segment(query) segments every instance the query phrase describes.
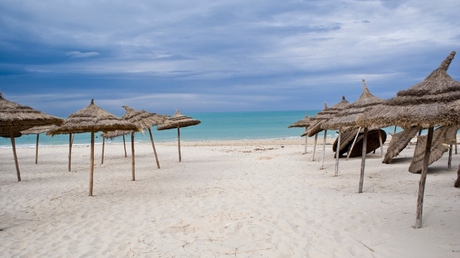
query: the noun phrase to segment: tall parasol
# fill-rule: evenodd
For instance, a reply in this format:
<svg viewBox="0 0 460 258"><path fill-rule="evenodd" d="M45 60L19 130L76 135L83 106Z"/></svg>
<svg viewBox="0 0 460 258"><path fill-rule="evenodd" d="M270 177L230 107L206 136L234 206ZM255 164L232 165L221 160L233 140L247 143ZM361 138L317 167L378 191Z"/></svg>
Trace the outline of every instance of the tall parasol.
<svg viewBox="0 0 460 258"><path fill-rule="evenodd" d="M21 181L20 171L17 157L15 141L15 137L21 137L21 131L37 126L52 125L52 124L59 125L63 122L63 119L44 113L23 105L4 99L0 91L0 136L11 139L12 146L18 181Z"/></svg>
<svg viewBox="0 0 460 258"><path fill-rule="evenodd" d="M333 117L339 112L342 110L346 109L351 104L344 98L346 97L342 96L342 101L328 108L326 108L322 111L321 111L313 118L311 119L316 122L308 128L307 136L312 136L324 130L323 151L323 155L322 164L320 168L320 169L324 169L325 150L327 130L322 125ZM340 138L340 134L339 132L339 136ZM336 170L337 172L337 168L336 166Z"/></svg>
<svg viewBox="0 0 460 258"><path fill-rule="evenodd" d="M154 154L156 160L157 168L160 168L158 157L156 150L152 133L151 128L160 124L165 121L166 117L155 113L150 113L144 110L135 110L127 106L121 106L127 111L121 118L129 121L134 124L139 128L144 129L148 129ZM135 180L135 164L134 141L134 130L131 134L132 159L133 180Z"/></svg>
<svg viewBox="0 0 460 258"><path fill-rule="evenodd" d="M89 196L93 195L94 153L94 143L95 133L99 131L108 132L106 131L121 130L139 131L142 130L130 122L122 119L102 109L94 104L94 99L92 99L90 105L72 114L67 118L65 119L63 124L54 128L46 133L52 136L57 134L82 133L91 132L91 143L90 166Z"/></svg>
<svg viewBox="0 0 460 258"><path fill-rule="evenodd" d="M177 109L175 113L175 114L167 119L166 119L164 123L158 126L157 125L157 130L177 129L178 135L178 144L179 162L181 162L181 158L180 137L180 129L181 127L185 127L197 125L201 123L201 121L192 118L188 116L182 115Z"/></svg>
<svg viewBox="0 0 460 258"><path fill-rule="evenodd" d="M340 133L343 127L349 127L353 128L358 127L356 123L357 118L361 115L363 111L367 108L381 104L385 101L377 97L370 93L368 88L364 79L362 79L363 91L359 98L345 109L338 113L322 125L323 129L339 129L339 142L340 144ZM359 192L361 192L364 172L364 168L365 160L367 152L368 140L368 127L365 127L363 136L362 145L362 161L361 170L362 178L360 179L360 183ZM340 148L339 147L336 157L336 176L338 172L338 168ZM383 138L379 137L376 139L380 139L380 146L384 145L383 144L382 139ZM379 129L377 135L381 136L381 132ZM358 128L358 134L361 129L362 128ZM373 145L378 146L378 143Z"/></svg>
<svg viewBox="0 0 460 258"><path fill-rule="evenodd" d="M422 227L422 217L424 193L433 136L433 131L435 126L449 125L458 124L458 114L449 110L449 105L455 101L460 99L460 82L453 80L447 73L448 68L455 55L453 50L440 66L421 82L412 86L406 90L399 91L395 97L387 101L381 106L369 109L358 120L358 124L365 127L374 126L384 127L394 125L400 126L404 129L417 126L428 129L423 166L419 186L416 215L416 228Z"/></svg>

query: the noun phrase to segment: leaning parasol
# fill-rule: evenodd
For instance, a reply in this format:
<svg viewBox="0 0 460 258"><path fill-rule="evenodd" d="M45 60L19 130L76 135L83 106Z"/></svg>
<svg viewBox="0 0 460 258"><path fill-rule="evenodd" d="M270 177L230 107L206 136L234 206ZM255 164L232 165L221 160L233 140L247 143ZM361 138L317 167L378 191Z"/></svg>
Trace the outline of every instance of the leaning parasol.
<svg viewBox="0 0 460 258"><path fill-rule="evenodd" d="M127 111L122 117L122 119L126 120L134 124L139 128L144 129L148 129L149 133L158 170L160 167L158 156L156 150L152 133L151 128L160 124L165 121L166 117L155 113L150 113L144 110L135 110L127 106L121 106ZM135 164L134 137L135 131L131 131L131 136L132 161L132 166L133 182L135 179Z"/></svg>
<svg viewBox="0 0 460 258"><path fill-rule="evenodd" d="M18 181L21 181L20 171L16 152L15 137L19 137L22 135L21 131L37 126L51 125L53 124L58 125L62 123L63 119L50 115L23 105L4 99L0 91L0 136L11 139L12 146Z"/></svg>
<svg viewBox="0 0 460 258"><path fill-rule="evenodd" d="M158 126L157 125L157 130L177 129L178 135L178 144L179 162L181 162L181 158L180 137L180 129L181 127L185 127L197 125L201 123L201 121L181 114L177 109L175 113L175 114L164 121L164 123Z"/></svg>
<svg viewBox="0 0 460 258"><path fill-rule="evenodd" d="M52 136L57 134L82 133L91 132L91 143L90 166L90 173L89 196L93 196L93 183L94 161L94 143L95 133L101 131L106 132L114 130L121 130L140 131L140 128L139 128L130 122L122 119L102 109L94 104L94 99L92 99L90 105L72 114L67 118L65 119L63 124L52 129L46 133Z"/></svg>
<svg viewBox="0 0 460 258"><path fill-rule="evenodd" d="M418 228L422 227L422 217L424 193L434 128L436 126L451 125L458 124L458 113L449 111L449 105L455 101L460 99L460 82L453 80L447 73L448 68L455 55L453 50L440 66L421 82L412 86L406 90L399 91L395 97L387 101L381 106L367 110L358 120L358 125L368 127L372 125L382 127L397 125L404 129L416 126L428 129L427 138L425 149L423 166L419 185L419 189L417 202L416 221L415 227Z"/></svg>
<svg viewBox="0 0 460 258"><path fill-rule="evenodd" d="M342 96L342 101L328 108L326 108L322 111L318 112L318 114L314 116L311 120L316 121L314 125L313 123L308 129L307 136L312 136L324 130L323 149L323 153L322 164L320 168L320 169L324 169L325 149L326 143L327 129L323 128L323 124L333 117L339 112L342 110L346 109L351 104L344 98L346 97ZM336 168L336 174L337 172L337 166Z"/></svg>

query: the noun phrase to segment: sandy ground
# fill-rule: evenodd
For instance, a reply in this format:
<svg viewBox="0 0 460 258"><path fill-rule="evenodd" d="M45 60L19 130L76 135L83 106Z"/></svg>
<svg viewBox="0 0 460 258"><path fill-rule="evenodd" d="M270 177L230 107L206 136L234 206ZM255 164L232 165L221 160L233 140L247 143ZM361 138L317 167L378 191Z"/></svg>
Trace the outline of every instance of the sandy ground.
<svg viewBox="0 0 460 258"><path fill-rule="evenodd" d="M35 148L21 148L17 150L22 181L17 182L12 150L8 148L0 148L0 251L3 257L436 257L460 257L460 189L453 187L460 154L453 155L452 171L447 171L447 154L430 166L425 197L423 228L414 230L417 192L420 175L407 172L414 147L409 146L390 164L382 164L380 153L370 154L367 159L363 193L357 194L361 158L340 159L339 176L334 178L335 163L330 143L326 147L324 169L320 170L323 146L319 145L316 150L316 160L311 162L313 146L309 145L306 155L303 139L201 142L182 142L182 162L178 162L177 142L156 144L161 167L157 169L151 143L136 144L136 180L132 181L131 153L126 158L121 144L106 145L104 163L101 164L101 145L96 145L93 197L89 196L90 145L73 146L72 171L68 172L68 146L45 146L39 148L39 162L35 165Z"/></svg>

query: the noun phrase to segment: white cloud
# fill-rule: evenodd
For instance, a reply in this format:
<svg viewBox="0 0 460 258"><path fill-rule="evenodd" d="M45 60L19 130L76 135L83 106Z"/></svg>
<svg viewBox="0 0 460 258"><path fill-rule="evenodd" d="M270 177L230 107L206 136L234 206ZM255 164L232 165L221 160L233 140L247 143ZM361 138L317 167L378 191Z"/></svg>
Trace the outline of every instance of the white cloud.
<svg viewBox="0 0 460 258"><path fill-rule="evenodd" d="M71 57L74 58L84 58L93 56L97 56L101 54L97 52L87 52L73 51L69 51L71 52L67 52L66 55Z"/></svg>

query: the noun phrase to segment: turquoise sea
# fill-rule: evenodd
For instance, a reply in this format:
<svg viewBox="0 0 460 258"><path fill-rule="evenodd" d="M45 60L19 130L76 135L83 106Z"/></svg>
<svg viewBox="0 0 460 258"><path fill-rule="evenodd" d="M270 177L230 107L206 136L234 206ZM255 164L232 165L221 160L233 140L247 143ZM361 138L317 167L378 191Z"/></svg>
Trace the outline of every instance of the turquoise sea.
<svg viewBox="0 0 460 258"><path fill-rule="evenodd" d="M267 139L299 138L305 130L304 128L288 128L289 125L304 118L307 113L311 117L317 114L321 110L307 110L305 111L274 111L252 112L220 112L198 113L185 113L183 114L202 121L199 125L187 127L181 129L181 141L203 141L226 140ZM155 142L162 142L177 141L177 130L168 130L158 131L155 126L152 131ZM53 137L42 134L40 136L40 145L67 145L69 141L69 135L57 135ZM24 135L16 139L17 146L35 146L36 140L36 135ZM74 144L90 144L90 133L74 134ZM135 142L150 142L150 137L147 130L144 134L138 132L135 137ZM9 138L0 138L0 147L11 147L11 142ZM106 143L122 142L123 137L118 137L112 140L107 140ZM327 137L337 137L337 131L327 131ZM96 133L96 143L102 143L101 133ZM126 141L130 140L128 135ZM321 132L319 136L324 136Z"/></svg>

